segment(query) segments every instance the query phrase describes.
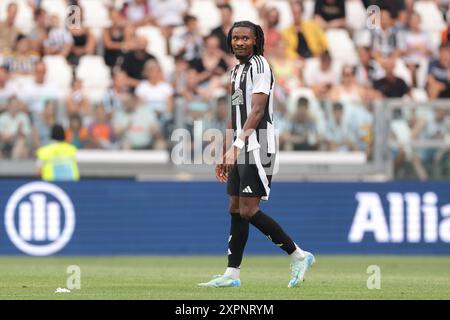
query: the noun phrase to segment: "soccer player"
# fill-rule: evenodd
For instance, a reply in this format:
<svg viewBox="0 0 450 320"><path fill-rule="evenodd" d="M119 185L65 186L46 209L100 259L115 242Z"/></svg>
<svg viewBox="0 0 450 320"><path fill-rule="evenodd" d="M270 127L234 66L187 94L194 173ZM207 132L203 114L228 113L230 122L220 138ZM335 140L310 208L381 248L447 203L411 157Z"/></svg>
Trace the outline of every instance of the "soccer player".
<svg viewBox="0 0 450 320"><path fill-rule="evenodd" d="M200 287L237 287L241 286L240 275L240 267L249 232L249 223L255 227L291 257L291 279L287 287L294 287L303 279L308 268L314 263L315 259L311 253L304 251L297 245L274 219L262 212L259 206L260 200L268 200L276 153L275 146L275 131L273 125L273 103L274 77L269 64L263 56L264 40L264 35L260 26L248 21L241 21L234 23L228 35L228 44L239 62L231 72L232 94L232 116L227 128L232 128L234 133L234 141L230 149L226 152L222 163L216 166L216 176L219 181L227 183L227 192L230 196L229 207L231 218L231 224L228 248L228 266L224 274L217 277L206 283L199 283ZM224 152L227 145L224 141Z"/></svg>

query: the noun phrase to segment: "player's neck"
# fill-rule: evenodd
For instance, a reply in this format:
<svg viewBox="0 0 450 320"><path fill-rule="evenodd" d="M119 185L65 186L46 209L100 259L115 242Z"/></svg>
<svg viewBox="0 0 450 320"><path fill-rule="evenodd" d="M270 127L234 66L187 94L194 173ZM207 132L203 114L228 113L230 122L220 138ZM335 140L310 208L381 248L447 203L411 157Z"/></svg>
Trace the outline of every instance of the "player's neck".
<svg viewBox="0 0 450 320"><path fill-rule="evenodd" d="M246 64L255 54L253 53L248 56L244 58L240 59L238 57L239 64Z"/></svg>

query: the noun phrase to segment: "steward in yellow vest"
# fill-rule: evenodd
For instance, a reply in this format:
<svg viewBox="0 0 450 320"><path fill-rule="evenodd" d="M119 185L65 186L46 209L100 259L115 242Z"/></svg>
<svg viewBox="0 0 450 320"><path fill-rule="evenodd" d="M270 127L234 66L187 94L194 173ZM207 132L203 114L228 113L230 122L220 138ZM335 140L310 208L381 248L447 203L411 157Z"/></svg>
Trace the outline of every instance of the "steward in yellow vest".
<svg viewBox="0 0 450 320"><path fill-rule="evenodd" d="M51 139L54 141L50 144L39 148L36 153L38 160L37 169L43 180L48 181L78 181L80 177L76 157L77 149L72 145L65 142L65 135L64 128L60 125L54 125L51 131Z"/></svg>

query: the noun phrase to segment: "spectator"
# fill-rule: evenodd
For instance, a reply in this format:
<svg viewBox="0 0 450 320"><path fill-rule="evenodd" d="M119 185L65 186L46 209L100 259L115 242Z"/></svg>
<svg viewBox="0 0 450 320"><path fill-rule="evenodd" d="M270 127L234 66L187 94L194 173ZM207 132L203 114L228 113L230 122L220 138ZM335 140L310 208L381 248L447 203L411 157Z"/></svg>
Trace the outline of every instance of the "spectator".
<svg viewBox="0 0 450 320"><path fill-rule="evenodd" d="M378 6L380 8L388 11L394 21L396 27L401 29L406 27L407 23L409 17L408 10L405 0L362 0L363 4L367 8L372 5Z"/></svg>
<svg viewBox="0 0 450 320"><path fill-rule="evenodd" d="M363 103L364 94L364 90L361 86L357 84L355 74L355 67L347 65L342 68L341 84L334 87L333 88L330 94L330 100L345 103L350 103L360 105Z"/></svg>
<svg viewBox="0 0 450 320"><path fill-rule="evenodd" d="M73 66L77 66L81 57L85 55L91 55L95 54L96 48L96 39L92 32L86 26L82 25L81 27L72 27L69 29L73 39L73 44L70 52L67 58L68 62ZM84 20L83 12L84 11L80 10L80 18L83 25Z"/></svg>
<svg viewBox="0 0 450 320"><path fill-rule="evenodd" d="M146 75L144 73L144 67L148 61L152 60L156 60L155 56L148 54L146 50L148 43L147 39L144 37L137 37L134 41L136 46L130 51L125 54L124 61L121 69L125 71L128 77L128 82L130 86L135 87L139 84L141 80L145 79Z"/></svg>
<svg viewBox="0 0 450 320"><path fill-rule="evenodd" d="M428 70L428 78L427 87L428 95L430 99L443 98L450 98L450 43L440 46L439 51L438 58L430 62Z"/></svg>
<svg viewBox="0 0 450 320"><path fill-rule="evenodd" d="M219 77L220 77L227 71L228 67L226 62L224 59L224 55L220 48L220 43L219 39L215 36L210 35L210 36L205 37L203 50L200 58L196 58L190 61L190 66L199 73L198 78L200 85L208 86L210 88L210 92L214 91L214 88L217 87L217 80L215 84L214 81Z"/></svg>
<svg viewBox="0 0 450 320"><path fill-rule="evenodd" d="M314 10L314 19L323 29L338 28L345 28L346 24L346 13L345 0L316 0Z"/></svg>
<svg viewBox="0 0 450 320"><path fill-rule="evenodd" d="M66 111L68 115L76 113L81 115L85 119L90 116L90 105L87 96L83 93L82 88L82 81L78 79L74 79L72 82L71 92L66 96L65 101Z"/></svg>
<svg viewBox="0 0 450 320"><path fill-rule="evenodd" d="M137 105L136 99L132 98L126 100L124 111L118 110L114 111L112 123L115 135L118 139L119 144L122 149L147 150L152 148L154 146L158 146L159 128L155 114L143 105Z"/></svg>
<svg viewBox="0 0 450 320"><path fill-rule="evenodd" d="M102 35L104 47L104 58L106 65L112 68L118 65L122 64L124 57L126 51L130 49L131 45L130 43L130 39L127 39L125 30L126 26L126 22L124 18L118 12L111 7L109 11L109 15L111 22L111 26L104 29Z"/></svg>
<svg viewBox="0 0 450 320"><path fill-rule="evenodd" d="M171 54L174 56L182 54L187 61L193 60L197 58L201 58L201 52L203 45L203 39L198 28L198 22L196 17L187 14L184 18L184 27L177 29L172 37L170 46L171 48Z"/></svg>
<svg viewBox="0 0 450 320"><path fill-rule="evenodd" d="M127 76L125 72L121 71L118 71L114 73L112 86L108 89L103 98L103 105L105 106L107 113L111 115L115 110L124 110L124 105L123 100L131 93L131 89L128 83Z"/></svg>
<svg viewBox="0 0 450 320"><path fill-rule="evenodd" d="M154 24L154 20L150 11L150 7L147 0L129 0L124 2L122 7L120 11L121 15L131 24L136 28L148 24Z"/></svg>
<svg viewBox="0 0 450 320"><path fill-rule="evenodd" d="M431 140L444 141L449 138L450 126L450 119L448 113L448 109L444 107L439 107L434 110L433 116L418 122L416 124L412 131L414 140ZM435 159L438 149L437 147L430 147L428 148L418 148L415 153L413 162L416 172L421 180L427 180L429 177L429 173L425 167L430 167L436 159Z"/></svg>
<svg viewBox="0 0 450 320"><path fill-rule="evenodd" d="M49 33L48 31L48 36L43 45L45 55L61 55L67 58L69 54L72 50L72 46L74 45L74 39L71 33L67 30L65 26L61 26L61 24L58 16L54 15L51 18L51 25Z"/></svg>
<svg viewBox="0 0 450 320"><path fill-rule="evenodd" d="M87 128L83 126L82 117L78 113L74 113L69 116L69 127L66 131L66 142L73 145L78 149L83 149L88 145L89 141L89 132Z"/></svg>
<svg viewBox="0 0 450 320"><path fill-rule="evenodd" d="M288 55L292 58L307 58L319 56L328 49L328 44L325 33L323 31L316 22L309 20L303 20L303 3L299 0L291 0L290 4L293 20L293 25L283 30L282 35L288 45Z"/></svg>
<svg viewBox="0 0 450 320"><path fill-rule="evenodd" d="M220 41L220 48L223 52L227 54L231 54L230 48L228 48L227 39L228 33L232 26L233 22L233 10L230 4L224 4L218 6L220 12L221 22L218 26L211 31L211 35L216 36Z"/></svg>
<svg viewBox="0 0 450 320"><path fill-rule="evenodd" d="M287 144L289 140L291 128L292 128L292 124L288 113L286 103L282 102L278 102L280 103L275 104L274 117L274 122L278 131L279 137L279 150L283 150L287 149Z"/></svg>
<svg viewBox="0 0 450 320"><path fill-rule="evenodd" d="M389 10L383 9L380 12L380 27L372 29L371 32L370 46L372 49L372 55L376 61L381 64L384 57L388 56L393 55L397 58L401 56L405 49L405 45L404 40L402 33L399 29L394 27L394 21Z"/></svg>
<svg viewBox="0 0 450 320"><path fill-rule="evenodd" d="M217 129L221 132L223 137L225 137L227 126L228 116L229 102L227 96L220 96L216 101L216 107L214 110L212 115L208 118L204 127L204 130L209 129Z"/></svg>
<svg viewBox="0 0 450 320"><path fill-rule="evenodd" d="M202 136L207 137L208 140L203 140L203 151L209 156L219 159L223 146L223 139L232 139L232 136L227 137L227 129L229 102L227 96L221 96L214 100L214 108L213 112L207 114L203 123L203 131L201 134ZM217 130L221 131L219 136ZM215 150L213 155L212 150ZM195 142L192 139L191 142Z"/></svg>
<svg viewBox="0 0 450 320"><path fill-rule="evenodd" d="M400 78L395 76L394 71L396 60L395 55L392 55L384 59L383 67L385 71L385 76L381 79L374 82L374 88L380 93L382 97L387 98L401 98L406 95L410 95L410 89L404 80Z"/></svg>
<svg viewBox="0 0 450 320"><path fill-rule="evenodd" d="M57 114L56 116L57 108L56 101L52 100L48 100L45 104L43 111L39 114L33 114L32 117L33 121L32 130L33 136L32 134L33 146L36 148L49 144L51 141L51 128L56 124L57 120Z"/></svg>
<svg viewBox="0 0 450 320"><path fill-rule="evenodd" d="M378 62L371 57L371 49L368 47L361 47L357 48L359 60L358 64L356 67L356 80L358 84L366 88L371 87L374 81L379 79L384 76L384 71Z"/></svg>
<svg viewBox="0 0 450 320"><path fill-rule="evenodd" d="M332 68L332 62L330 54L328 52L324 52L320 57L320 63L317 69L310 73L312 74L310 79L304 79L312 88L316 96L320 100L324 100L328 99L330 91L337 82L336 76Z"/></svg>
<svg viewBox="0 0 450 320"><path fill-rule="evenodd" d="M4 110L4 106L9 98L18 94L18 89L16 85L11 81L10 80L10 74L8 69L4 66L0 66L0 113Z"/></svg>
<svg viewBox="0 0 450 320"><path fill-rule="evenodd" d="M432 54L433 49L432 42L430 35L426 32L420 30L420 25L421 19L419 14L413 13L410 18L409 23L409 28L405 35L405 54L403 58L405 62L411 73L412 79L413 87L417 87L417 79L416 75L418 67L423 60L428 60Z"/></svg>
<svg viewBox="0 0 450 320"><path fill-rule="evenodd" d="M48 17L47 13L44 9L40 8L36 8L34 11L34 17L35 25L28 35L28 38L30 42L30 46L33 51L37 52L41 55L44 53L43 46L45 39L47 39L49 26L48 23Z"/></svg>
<svg viewBox="0 0 450 320"><path fill-rule="evenodd" d="M13 50L10 55L5 55L4 59L4 63L10 72L14 76L23 76L32 75L36 64L39 60L39 54L36 52L30 49L29 41L25 35L20 34L17 38Z"/></svg>
<svg viewBox="0 0 450 320"><path fill-rule="evenodd" d="M23 159L29 157L29 143L31 135L31 126L29 118L26 114L20 111L20 101L14 96L8 99L7 107L6 111L0 114L0 158L3 157L15 159Z"/></svg>
<svg viewBox="0 0 450 320"><path fill-rule="evenodd" d="M170 53L170 39L172 35L175 28L183 25L183 17L186 15L189 8L189 4L190 0L150 0L150 5L153 16L162 33L166 40L167 49L167 53Z"/></svg>
<svg viewBox="0 0 450 320"><path fill-rule="evenodd" d="M36 165L37 173L44 181L78 181L80 177L76 157L76 153L77 151L75 147L65 142L65 135L64 128L60 125L54 125L51 130L51 143L38 149L36 153L38 159Z"/></svg>
<svg viewBox="0 0 450 320"><path fill-rule="evenodd" d="M271 56L276 49L277 45L281 39L281 33L278 28L279 22L280 20L278 8L272 7L268 8L264 7L261 9L262 13L262 18L263 22L262 25L265 36L264 51L267 56Z"/></svg>
<svg viewBox="0 0 450 320"><path fill-rule="evenodd" d="M296 113L294 116L292 126L289 134L286 138L286 143L287 149L300 150L318 150L320 141L316 123L310 115L308 110L309 106L309 102L305 97L300 97L297 103L297 108Z"/></svg>
<svg viewBox="0 0 450 320"><path fill-rule="evenodd" d="M170 84L164 80L163 74L159 64L155 61L151 60L145 64L145 72L147 79L140 82L136 89L136 95L148 109L155 113L158 119L167 118L167 115L172 112L173 104L173 90Z"/></svg>
<svg viewBox="0 0 450 320"><path fill-rule="evenodd" d="M186 87L187 83L187 72L189 68L189 63L184 59L182 55L179 55L174 58L174 61L175 65L174 70L170 77L170 82L174 91L174 97L178 97L182 95Z"/></svg>
<svg viewBox="0 0 450 320"><path fill-rule="evenodd" d="M98 104L95 108L94 119L90 126L88 127L89 137L89 147L97 149L111 149L113 141L113 129L109 121L109 118L105 108L102 104Z"/></svg>
<svg viewBox="0 0 450 320"><path fill-rule="evenodd" d="M34 80L23 88L21 98L26 102L31 113L39 113L43 111L44 107L46 101L50 99L60 99L61 95L55 83L46 80L46 65L42 62L38 62L35 67L34 74Z"/></svg>
<svg viewBox="0 0 450 320"><path fill-rule="evenodd" d="M327 150L332 151L353 151L357 150L357 146L356 142L357 138L351 130L347 123L345 123L344 118L344 109L341 103L338 102L333 104L332 117L328 119L326 126L326 134L325 141L326 139Z"/></svg>
<svg viewBox="0 0 450 320"><path fill-rule="evenodd" d="M5 20L0 22L0 55L7 53L10 49L14 47L16 40L20 33L19 29L15 27L15 23L18 9L17 4L12 2L7 5L7 15Z"/></svg>
<svg viewBox="0 0 450 320"><path fill-rule="evenodd" d="M208 111L208 103L211 97L211 92L206 88L199 85L200 81L199 75L194 69L190 69L187 74L187 83L186 88L183 94L184 102L185 107L186 105L186 117L195 119L199 118Z"/></svg>
<svg viewBox="0 0 450 320"><path fill-rule="evenodd" d="M285 99L290 94L293 89L299 88L302 84L302 70L303 64L300 60L289 58L287 51L287 44L284 39L280 39L276 44L271 58L270 59L270 63L277 82L278 86L275 87L275 90L282 90L282 95Z"/></svg>

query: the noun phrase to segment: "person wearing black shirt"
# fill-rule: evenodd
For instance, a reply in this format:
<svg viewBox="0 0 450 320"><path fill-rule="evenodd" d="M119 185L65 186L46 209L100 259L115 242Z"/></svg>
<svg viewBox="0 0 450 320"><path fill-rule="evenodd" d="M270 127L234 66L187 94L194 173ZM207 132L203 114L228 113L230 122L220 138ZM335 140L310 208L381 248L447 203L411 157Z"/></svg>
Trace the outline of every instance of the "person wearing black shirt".
<svg viewBox="0 0 450 320"><path fill-rule="evenodd" d="M232 7L228 4L223 4L218 7L220 11L221 20L221 24L217 27L212 30L210 33L220 39L220 49L227 54L232 54L227 44L227 35L229 30L230 30L233 23L233 12Z"/></svg>
<svg viewBox="0 0 450 320"><path fill-rule="evenodd" d="M410 93L410 89L403 79L399 78L394 75L395 61L395 57L390 56L385 59L383 66L386 73L384 78L374 81L374 89L381 93L383 97L388 98L401 98L405 95Z"/></svg>
<svg viewBox="0 0 450 320"><path fill-rule="evenodd" d="M155 56L146 52L147 42L146 38L138 37L136 40L136 45L135 49L125 54L123 63L121 67L126 73L129 78L130 85L133 87L137 86L141 80L145 79L146 77L143 73L144 67L147 61L154 59L156 60Z"/></svg>
<svg viewBox="0 0 450 320"><path fill-rule="evenodd" d="M345 28L346 24L346 20L345 19L346 15L345 0L316 0L314 10L314 18L317 23L324 29L333 28Z"/></svg>
<svg viewBox="0 0 450 320"><path fill-rule="evenodd" d="M450 43L440 45L438 59L431 61L428 68L428 79L427 88L430 99L443 98L450 98Z"/></svg>

